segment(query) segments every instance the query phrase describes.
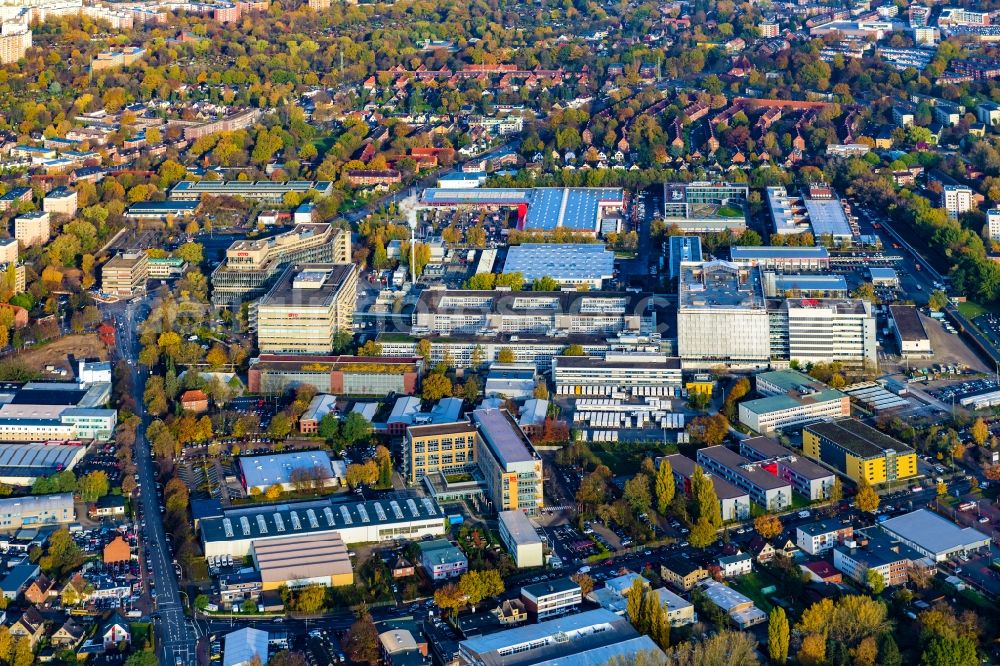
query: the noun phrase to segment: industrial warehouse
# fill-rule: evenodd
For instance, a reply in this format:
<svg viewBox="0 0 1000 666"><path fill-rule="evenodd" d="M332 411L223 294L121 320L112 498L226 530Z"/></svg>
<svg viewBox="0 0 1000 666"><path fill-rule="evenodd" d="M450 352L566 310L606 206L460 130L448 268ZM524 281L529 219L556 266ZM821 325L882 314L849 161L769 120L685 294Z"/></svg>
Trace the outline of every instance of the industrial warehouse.
<svg viewBox="0 0 1000 666"><path fill-rule="evenodd" d="M430 498L401 500L371 501L338 504L328 499L295 503L269 504L227 510L222 517L206 518L199 523L205 558L229 555L234 558L243 558L249 554L255 541L337 532L345 544L376 542L399 538L418 539L426 535L440 536L445 533L446 516L442 509Z"/></svg>
<svg viewBox="0 0 1000 666"><path fill-rule="evenodd" d="M0 444L0 483L15 486L31 486L37 478L49 476L61 471L73 469L85 453L85 447L77 445L6 444Z"/></svg>

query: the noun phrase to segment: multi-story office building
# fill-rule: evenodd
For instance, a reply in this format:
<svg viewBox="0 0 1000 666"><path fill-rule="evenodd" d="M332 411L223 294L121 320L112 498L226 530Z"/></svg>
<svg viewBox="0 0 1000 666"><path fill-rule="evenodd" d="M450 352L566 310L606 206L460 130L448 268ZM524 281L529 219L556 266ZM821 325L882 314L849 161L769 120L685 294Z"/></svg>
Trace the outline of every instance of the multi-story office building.
<svg viewBox="0 0 1000 666"><path fill-rule="evenodd" d="M671 236L668 241L669 245L668 249L669 265L668 276L671 280L675 279L679 276L681 263L686 262L701 262L703 259L701 240L699 236Z"/></svg>
<svg viewBox="0 0 1000 666"><path fill-rule="evenodd" d="M413 315L413 334L418 335L473 335L485 337L516 334L557 335L597 335L638 334L655 330L657 311L643 294L612 292L531 292L455 290L432 288L421 293Z"/></svg>
<svg viewBox="0 0 1000 666"><path fill-rule="evenodd" d="M755 376L757 392L766 397L742 402L739 407L740 422L760 433L767 433L782 428L831 417L850 416L850 399L846 394L831 388L807 375L793 370L763 372Z"/></svg>
<svg viewBox="0 0 1000 666"><path fill-rule="evenodd" d="M25 248L48 242L50 235L50 214L43 211L32 211L17 216L14 221L14 237Z"/></svg>
<svg viewBox="0 0 1000 666"><path fill-rule="evenodd" d="M358 274L356 264L315 264L289 265L270 291L255 305L258 348L261 352L304 354L324 354L334 350L334 337L338 331L351 331L355 305Z"/></svg>
<svg viewBox="0 0 1000 666"><path fill-rule="evenodd" d="M674 396L682 384L681 359L660 354L626 353L617 354L609 352L604 358L584 356L560 356L552 358L552 374L556 395L599 396L607 397L617 393L623 393L633 396Z"/></svg>
<svg viewBox="0 0 1000 666"><path fill-rule="evenodd" d="M957 185L944 185L941 194L941 204L946 210L950 217L957 217L961 214L971 210L973 193L969 187Z"/></svg>
<svg viewBox="0 0 1000 666"><path fill-rule="evenodd" d="M248 388L251 393L281 394L301 386L312 386L318 392L341 396L384 396L390 394L410 395L415 394L423 360L417 356L380 357L262 354L252 360L248 373Z"/></svg>
<svg viewBox="0 0 1000 666"><path fill-rule="evenodd" d="M809 246L805 247L787 246L732 246L730 250L731 262L744 268L756 266L766 269L773 269L790 272L801 271L817 271L830 269L830 259L829 250L822 246Z"/></svg>
<svg viewBox="0 0 1000 666"><path fill-rule="evenodd" d="M120 253L108 261L102 268L102 291L107 294L124 297L131 297L144 289L148 276L148 255L142 250L134 249Z"/></svg>
<svg viewBox="0 0 1000 666"><path fill-rule="evenodd" d="M406 469L408 481L414 484L424 477L440 472L446 475L451 474L462 473L476 466L477 456L477 427L468 421L459 422L424 425L412 425L406 428L403 451L406 458Z"/></svg>
<svg viewBox="0 0 1000 666"><path fill-rule="evenodd" d="M843 418L826 422L816 423L805 427L802 434L803 450L805 454L834 468L857 482L864 480L872 484L911 478L917 474L916 452L908 446L888 435L855 419Z"/></svg>
<svg viewBox="0 0 1000 666"><path fill-rule="evenodd" d="M835 482L835 475L825 468L799 455L795 452L783 446L775 440L768 437L755 437L740 441L740 451L743 456L752 461L761 463L761 468L792 485L793 489L811 501L826 499Z"/></svg>
<svg viewBox="0 0 1000 666"><path fill-rule="evenodd" d="M717 496L720 501L721 516L724 521L745 520L751 516L750 498L748 493L715 474L706 471L706 476L711 479ZM676 487L681 490L687 495L691 494L691 484L690 480L697 466L694 461L680 454L671 454L658 461L659 465L664 460L670 464Z"/></svg>
<svg viewBox="0 0 1000 666"><path fill-rule="evenodd" d="M76 213L77 209L78 196L75 190L60 187L53 190L46 194L43 200L43 211L55 215L63 215L71 218Z"/></svg>
<svg viewBox="0 0 1000 666"><path fill-rule="evenodd" d="M790 483L766 471L760 463L755 463L720 445L698 449L696 461L706 469L718 475L747 492L752 500L767 510L776 511L784 509L792 504L792 491Z"/></svg>
<svg viewBox="0 0 1000 666"><path fill-rule="evenodd" d="M753 367L766 367L771 359L769 318L760 275L757 270L722 261L701 263L687 262L681 263L678 289L679 297L677 314L678 354L685 365L710 367L720 363Z"/></svg>
<svg viewBox="0 0 1000 666"><path fill-rule="evenodd" d="M510 414L506 410L488 409L478 409L473 412L473 420L479 430L476 454L478 465L484 476L487 496L496 511L521 510L530 515L536 514L543 506L543 481L542 460Z"/></svg>
<svg viewBox="0 0 1000 666"><path fill-rule="evenodd" d="M769 303L771 358L797 361L803 364L838 362L849 365L861 366L877 363L876 335L877 321L870 302L859 299L833 298L790 298Z"/></svg>
<svg viewBox="0 0 1000 666"><path fill-rule="evenodd" d="M582 602L582 597L580 585L568 578L558 578L554 580L527 585L521 588L520 597L530 617L539 622L559 615L563 615L571 612L578 608Z"/></svg>
<svg viewBox="0 0 1000 666"><path fill-rule="evenodd" d="M282 203L288 193L303 195L315 190L320 196L330 195L334 184L329 181L287 181L283 182L265 181L181 181L175 185L169 194L169 199L176 201L199 200L204 196L229 196L255 200L275 204Z"/></svg>
<svg viewBox="0 0 1000 666"><path fill-rule="evenodd" d="M324 223L298 224L289 231L269 238L237 241L230 246L223 261L213 272L211 278L213 303L220 306L236 306L245 301L260 297L271 286L282 270L292 263L328 263L346 264L351 262L350 232Z"/></svg>
<svg viewBox="0 0 1000 666"><path fill-rule="evenodd" d="M534 526L523 511L515 510L499 512L498 530L500 537L513 557L517 568L541 567L544 563L543 544Z"/></svg>
<svg viewBox="0 0 1000 666"><path fill-rule="evenodd" d="M728 230L740 232L746 227L745 206L748 194L748 185L736 183L708 182L674 183L664 184L664 216L668 224L677 224L684 232L697 233L704 233Z"/></svg>

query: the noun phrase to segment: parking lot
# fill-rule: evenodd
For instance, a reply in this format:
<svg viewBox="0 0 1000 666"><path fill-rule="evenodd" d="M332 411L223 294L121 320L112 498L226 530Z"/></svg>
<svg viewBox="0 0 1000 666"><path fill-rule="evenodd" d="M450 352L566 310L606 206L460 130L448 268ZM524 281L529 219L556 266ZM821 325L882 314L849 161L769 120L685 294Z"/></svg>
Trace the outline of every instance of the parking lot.
<svg viewBox="0 0 1000 666"><path fill-rule="evenodd" d="M997 389L1000 385L995 379L987 378L965 381L929 391L932 396L944 402L958 401L964 396L979 392L993 389Z"/></svg>

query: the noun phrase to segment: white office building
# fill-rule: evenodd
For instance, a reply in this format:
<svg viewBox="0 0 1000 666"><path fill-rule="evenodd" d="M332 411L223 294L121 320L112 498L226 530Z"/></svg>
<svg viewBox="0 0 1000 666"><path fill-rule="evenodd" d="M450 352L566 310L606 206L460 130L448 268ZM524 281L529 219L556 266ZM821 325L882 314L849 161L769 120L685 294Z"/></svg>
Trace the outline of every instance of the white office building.
<svg viewBox="0 0 1000 666"><path fill-rule="evenodd" d="M500 537L513 557L518 568L540 567L544 564L543 557L543 544L534 526L524 512L519 510L509 510L499 512L499 531Z"/></svg>

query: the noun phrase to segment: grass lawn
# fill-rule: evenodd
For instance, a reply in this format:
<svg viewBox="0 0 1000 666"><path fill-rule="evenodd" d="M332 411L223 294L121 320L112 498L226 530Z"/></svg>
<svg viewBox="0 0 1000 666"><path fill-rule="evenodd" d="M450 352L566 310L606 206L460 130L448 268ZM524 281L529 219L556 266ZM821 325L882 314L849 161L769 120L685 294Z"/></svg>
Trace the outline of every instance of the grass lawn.
<svg viewBox="0 0 1000 666"><path fill-rule="evenodd" d="M957 304L958 309L961 314L970 319L973 319L987 312L987 309L977 303L969 301Z"/></svg>
<svg viewBox="0 0 1000 666"><path fill-rule="evenodd" d="M717 211L717 215L720 217L728 217L730 218L743 217L743 211L739 209L732 206L721 206Z"/></svg>
<svg viewBox="0 0 1000 666"><path fill-rule="evenodd" d="M625 444L621 443L614 443L600 446L596 443L591 443L591 449L612 472L617 475L637 473L640 468L643 459L647 453L658 455L665 455L676 452L676 447L672 445L663 446L646 443Z"/></svg>
<svg viewBox="0 0 1000 666"><path fill-rule="evenodd" d="M761 592L762 589L773 584L763 577L757 572L753 572L731 581L731 586L738 591L754 601L755 605L764 612L768 613L772 610L773 605Z"/></svg>

